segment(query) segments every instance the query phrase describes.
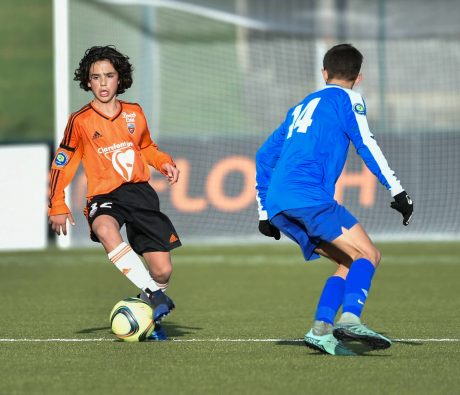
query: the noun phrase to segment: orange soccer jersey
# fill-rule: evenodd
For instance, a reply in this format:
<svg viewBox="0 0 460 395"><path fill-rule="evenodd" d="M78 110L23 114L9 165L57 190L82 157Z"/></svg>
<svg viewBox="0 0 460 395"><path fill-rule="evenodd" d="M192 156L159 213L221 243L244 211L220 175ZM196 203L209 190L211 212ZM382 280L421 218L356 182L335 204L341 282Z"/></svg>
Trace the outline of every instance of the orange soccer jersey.
<svg viewBox="0 0 460 395"><path fill-rule="evenodd" d="M124 183L144 182L149 180L150 174L147 164L154 166L157 170L164 172L160 167L165 163L174 164L170 156L159 150L156 144L151 139L144 113L139 105L120 101L120 111L111 118L97 111L90 103L71 115L68 121L64 136L58 149L51 168L50 181L49 215L65 214L71 212L65 203L64 189L71 182L81 160L84 168L88 183L88 198L101 194L109 193Z"/></svg>

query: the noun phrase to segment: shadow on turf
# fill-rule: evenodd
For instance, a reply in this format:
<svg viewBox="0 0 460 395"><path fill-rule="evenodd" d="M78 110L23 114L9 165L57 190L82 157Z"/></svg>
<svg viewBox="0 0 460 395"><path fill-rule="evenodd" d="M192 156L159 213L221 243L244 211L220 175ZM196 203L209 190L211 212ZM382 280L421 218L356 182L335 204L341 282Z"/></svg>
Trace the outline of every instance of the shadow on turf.
<svg viewBox="0 0 460 395"><path fill-rule="evenodd" d="M355 342L353 348L356 353L360 356L375 357L389 357L390 355L375 354L380 350L369 351L364 349L360 349L360 344ZM305 343L299 339L300 340L281 340L276 342L275 345L286 346L295 346L306 347ZM424 344L421 342L411 341L393 340L393 345L398 344L402 344L416 346L420 346ZM310 355L325 355L324 353L307 348Z"/></svg>
<svg viewBox="0 0 460 395"><path fill-rule="evenodd" d="M106 326L102 327L98 327L82 329L74 333L80 334L83 334L94 333L102 331L109 331L111 330L110 326Z"/></svg>
<svg viewBox="0 0 460 395"><path fill-rule="evenodd" d="M162 325L169 338L175 338L184 336L195 332L202 329L201 327L194 327L184 326L178 325L173 322L162 322ZM78 334L88 334L95 333L103 331L104 332L111 332L111 326L104 326L102 327L85 328L75 332Z"/></svg>
<svg viewBox="0 0 460 395"><path fill-rule="evenodd" d="M316 355L321 356L328 355L322 352L313 350L307 347L303 341L287 340L281 340L283 341L278 341L275 343L276 345L287 346L297 346L304 347L308 351L309 355ZM359 350L359 346L355 345L354 350L358 355L356 356L369 357L389 357L390 355L375 354L374 352L363 352Z"/></svg>
<svg viewBox="0 0 460 395"><path fill-rule="evenodd" d="M204 329L200 327L198 327L184 326L175 324L174 322L169 321L167 322L163 322L161 323L163 327L169 338L176 338L195 333L198 331Z"/></svg>

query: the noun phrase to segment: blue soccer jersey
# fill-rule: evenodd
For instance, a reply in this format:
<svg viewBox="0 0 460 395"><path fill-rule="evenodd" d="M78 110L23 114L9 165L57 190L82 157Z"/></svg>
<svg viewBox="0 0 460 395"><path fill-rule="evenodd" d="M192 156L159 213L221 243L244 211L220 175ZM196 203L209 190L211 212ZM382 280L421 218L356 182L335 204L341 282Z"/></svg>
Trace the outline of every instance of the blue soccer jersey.
<svg viewBox="0 0 460 395"><path fill-rule="evenodd" d="M308 95L303 101L289 110L284 122L272 134L259 149L256 156L256 185L260 219L271 218L280 212L289 209L318 206L334 201L335 185L345 165L350 141L352 141L358 153L369 169L391 193L392 197L404 190L388 164L369 128L366 116L366 108L363 99L359 93L336 85L326 85L324 88Z"/></svg>

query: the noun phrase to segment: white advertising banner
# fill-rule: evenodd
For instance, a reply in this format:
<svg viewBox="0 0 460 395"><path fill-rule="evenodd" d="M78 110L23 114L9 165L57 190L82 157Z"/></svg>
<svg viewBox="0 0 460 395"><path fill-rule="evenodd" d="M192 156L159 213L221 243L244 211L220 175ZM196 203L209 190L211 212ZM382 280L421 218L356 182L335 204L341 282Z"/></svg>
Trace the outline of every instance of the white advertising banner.
<svg viewBox="0 0 460 395"><path fill-rule="evenodd" d="M0 229L0 250L42 249L47 247L47 180L49 168L49 147L44 144L35 144L31 145L12 145L0 146L0 207L2 207L2 225Z"/></svg>

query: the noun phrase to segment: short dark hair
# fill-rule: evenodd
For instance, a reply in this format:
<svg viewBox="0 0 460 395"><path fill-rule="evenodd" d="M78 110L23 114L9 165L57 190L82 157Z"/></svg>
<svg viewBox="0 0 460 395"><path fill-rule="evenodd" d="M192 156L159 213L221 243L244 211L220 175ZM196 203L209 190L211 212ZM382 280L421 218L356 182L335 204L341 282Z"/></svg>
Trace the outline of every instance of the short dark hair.
<svg viewBox="0 0 460 395"><path fill-rule="evenodd" d="M353 81L358 77L363 60L363 55L355 48L350 44L339 44L328 50L323 59L323 67L328 73L328 78L336 78Z"/></svg>
<svg viewBox="0 0 460 395"><path fill-rule="evenodd" d="M86 50L86 51L77 68L74 73L74 81L80 81L79 87L86 91L92 90L88 86L90 69L92 64L99 61L106 60L110 61L119 75L119 83L117 91L117 94L121 94L125 92L125 90L131 87L133 81L132 77L133 67L129 61L129 57L124 55L118 51L116 49L112 44L107 46L94 46Z"/></svg>

